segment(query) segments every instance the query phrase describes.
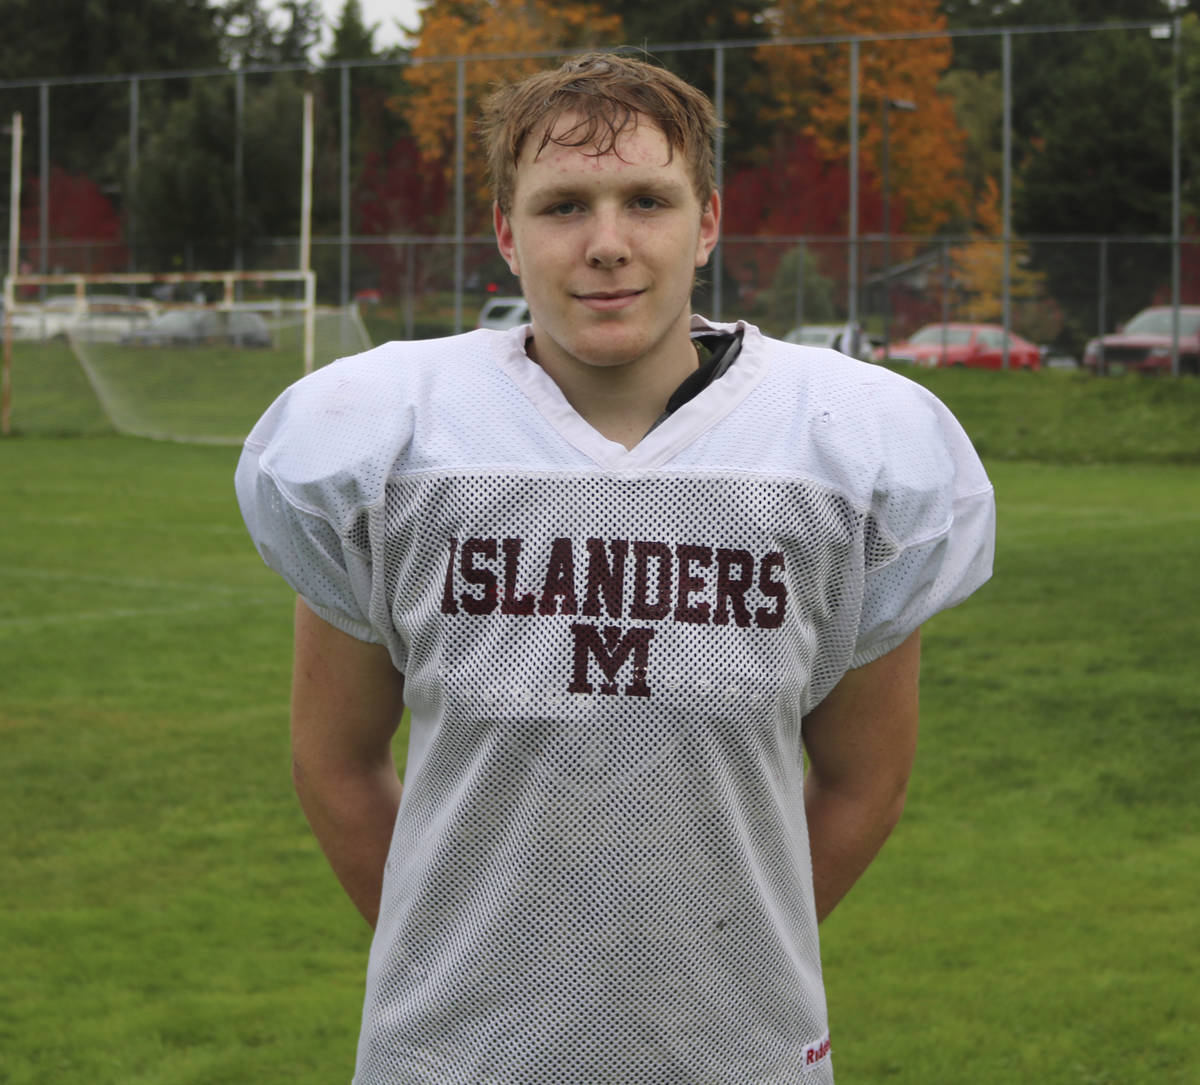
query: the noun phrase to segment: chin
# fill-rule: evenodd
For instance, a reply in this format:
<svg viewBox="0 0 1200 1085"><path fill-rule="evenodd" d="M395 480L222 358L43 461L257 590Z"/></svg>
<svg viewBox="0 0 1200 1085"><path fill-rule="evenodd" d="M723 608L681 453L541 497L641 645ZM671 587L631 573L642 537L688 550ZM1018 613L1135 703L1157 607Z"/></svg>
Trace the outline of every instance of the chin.
<svg viewBox="0 0 1200 1085"><path fill-rule="evenodd" d="M608 342L600 345L580 345L579 349L570 351L573 357L583 364L599 368L613 368L631 364L645 356L646 350L644 344L625 344Z"/></svg>
<svg viewBox="0 0 1200 1085"><path fill-rule="evenodd" d="M622 334L622 330L616 323L588 330L588 334L554 339L556 350L582 364L598 368L611 368L623 366L635 362L646 354L650 345L644 335Z"/></svg>

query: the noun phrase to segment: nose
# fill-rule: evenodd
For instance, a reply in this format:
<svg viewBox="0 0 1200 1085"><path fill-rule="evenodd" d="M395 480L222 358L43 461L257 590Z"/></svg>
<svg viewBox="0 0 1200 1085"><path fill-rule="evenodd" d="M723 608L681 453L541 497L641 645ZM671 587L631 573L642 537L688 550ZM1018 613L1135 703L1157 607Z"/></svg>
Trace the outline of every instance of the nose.
<svg viewBox="0 0 1200 1085"><path fill-rule="evenodd" d="M617 214L609 211L597 211L593 218L592 228L587 240L586 260L589 266L597 268L614 268L628 263L631 255L628 241Z"/></svg>

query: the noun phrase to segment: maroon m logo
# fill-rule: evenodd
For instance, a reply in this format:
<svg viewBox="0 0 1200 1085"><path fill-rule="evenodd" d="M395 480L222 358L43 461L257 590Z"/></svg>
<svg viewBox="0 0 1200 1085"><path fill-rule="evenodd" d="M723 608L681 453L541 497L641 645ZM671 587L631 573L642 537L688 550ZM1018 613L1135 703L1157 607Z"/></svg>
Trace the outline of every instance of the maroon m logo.
<svg viewBox="0 0 1200 1085"><path fill-rule="evenodd" d="M599 693L607 695L617 694L616 680L621 668L633 657L633 681L624 687L625 695L650 697L650 690L646 680L648 673L649 644L655 630L649 627L636 627L624 632L617 626L597 627L589 624L575 623L571 625L574 640L574 662L573 679L568 688L569 692L587 694L593 693L593 685L588 681L589 659L594 657L605 679L599 686Z"/></svg>

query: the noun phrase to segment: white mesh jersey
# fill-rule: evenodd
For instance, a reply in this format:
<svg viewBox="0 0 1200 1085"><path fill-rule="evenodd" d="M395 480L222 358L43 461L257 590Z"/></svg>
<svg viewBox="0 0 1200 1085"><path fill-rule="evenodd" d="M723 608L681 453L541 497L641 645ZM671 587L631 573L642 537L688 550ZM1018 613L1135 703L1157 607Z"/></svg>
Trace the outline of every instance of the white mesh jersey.
<svg viewBox="0 0 1200 1085"><path fill-rule="evenodd" d="M359 638L384 644L405 677L412 736L369 968L355 1082L448 1085L684 1085L814 1085L833 1081L802 793L802 720L848 670L885 654L934 612L962 600L990 575L994 526L992 489L965 434L939 400L899 376L828 351L773 342L748 325L714 325L694 318L694 330L745 328L743 351L730 370L628 451L593 431L522 348L528 328L381 347L317 371L281 395L248 438L236 479L243 513L260 553L326 621Z"/></svg>

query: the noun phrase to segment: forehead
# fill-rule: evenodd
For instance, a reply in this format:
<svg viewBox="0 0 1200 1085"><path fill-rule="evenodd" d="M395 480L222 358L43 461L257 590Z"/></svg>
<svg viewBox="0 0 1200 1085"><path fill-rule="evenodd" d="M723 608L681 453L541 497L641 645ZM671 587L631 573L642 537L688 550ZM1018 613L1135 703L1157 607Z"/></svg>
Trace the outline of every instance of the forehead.
<svg viewBox="0 0 1200 1085"><path fill-rule="evenodd" d="M583 129L578 127L583 118L577 113L565 113L530 133L523 146L517 162L516 181L518 189L530 184L547 184L570 177L599 179L616 175L666 181L688 179L685 157L679 148L672 149L665 135L659 127L642 115L634 115L634 121L617 136L611 147L602 147L609 142L607 128L598 133L601 147L594 142L571 147ZM551 138L542 145L548 130Z"/></svg>

